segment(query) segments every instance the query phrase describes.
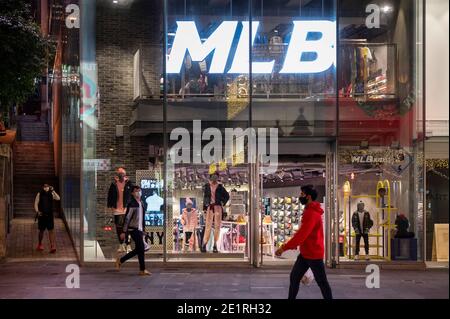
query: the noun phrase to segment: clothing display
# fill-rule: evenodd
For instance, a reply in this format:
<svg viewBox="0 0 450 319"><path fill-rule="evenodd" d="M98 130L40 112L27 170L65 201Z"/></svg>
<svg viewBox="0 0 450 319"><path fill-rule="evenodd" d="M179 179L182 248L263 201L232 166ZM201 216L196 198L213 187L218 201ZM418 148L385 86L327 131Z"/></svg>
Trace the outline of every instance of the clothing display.
<svg viewBox="0 0 450 319"><path fill-rule="evenodd" d="M395 223L397 231L395 235L395 238L412 238L416 237L414 232L409 232L408 230L409 226L409 222L405 215L401 214L396 217Z"/></svg>
<svg viewBox="0 0 450 319"><path fill-rule="evenodd" d="M360 248L360 244L361 238L363 238L365 251L366 256L369 256L369 236L370 230L373 226L373 222L371 218L370 213L364 209L366 205L362 201L357 204L357 211L354 212L352 216L352 226L355 232L356 247L355 248L355 256L359 256Z"/></svg>
<svg viewBox="0 0 450 319"><path fill-rule="evenodd" d="M300 204L298 197L275 197L273 198L265 198L264 201L270 203L270 209L266 208L266 212L270 214L269 216L274 224L274 230L275 236L274 241L274 245L278 247L293 236L294 232L299 229L300 217L302 215L304 206Z"/></svg>
<svg viewBox="0 0 450 319"><path fill-rule="evenodd" d="M190 211L186 208L184 208L182 212L181 219L181 223L183 226L183 231L186 232L193 232L198 226L198 211L194 208L193 207Z"/></svg>
<svg viewBox="0 0 450 319"><path fill-rule="evenodd" d="M204 185L203 190L203 207L206 212L206 216L204 238L203 242L208 242L210 238L211 231L213 224L215 229L214 238L214 242L217 243L220 233L221 222L223 218L224 210L223 208L227 203L229 201L230 195L222 184L218 183L216 178L216 182L212 181ZM216 243L214 247L214 252L218 252ZM204 245L202 246L202 251L206 253Z"/></svg>
<svg viewBox="0 0 450 319"><path fill-rule="evenodd" d="M204 233L205 239L203 239L207 242L209 240L210 236L211 230L214 226L215 233L214 240L216 243L218 241L219 231L221 226L222 216L222 206L218 205L210 205L206 213L205 230L205 235Z"/></svg>
<svg viewBox="0 0 450 319"><path fill-rule="evenodd" d="M339 76L339 85L340 89L339 93L340 97L354 97L360 95L365 95L370 99L380 99L387 98L389 94L388 89L388 81L386 71L392 67L389 65L381 65L376 56L376 52L389 49L388 43L386 46L372 46L368 43L364 44L356 43L358 44L346 44L341 47L340 64L342 69Z"/></svg>
<svg viewBox="0 0 450 319"><path fill-rule="evenodd" d="M354 212L352 218L352 226L356 234L369 234L370 230L373 226L373 222L370 216L370 213L365 210L364 209L365 205L363 202L359 202L357 206L357 211Z"/></svg>
<svg viewBox="0 0 450 319"><path fill-rule="evenodd" d="M369 254L369 235L367 234L357 234L355 238L356 238L355 256L358 256L360 252L360 244L361 238L363 238L365 247L365 253L367 257Z"/></svg>

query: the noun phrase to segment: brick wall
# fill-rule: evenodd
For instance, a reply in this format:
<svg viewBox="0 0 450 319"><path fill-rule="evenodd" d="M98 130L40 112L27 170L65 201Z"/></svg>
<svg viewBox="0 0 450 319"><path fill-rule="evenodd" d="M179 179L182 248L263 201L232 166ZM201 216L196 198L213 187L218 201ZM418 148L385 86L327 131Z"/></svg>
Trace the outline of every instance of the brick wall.
<svg viewBox="0 0 450 319"><path fill-rule="evenodd" d="M159 1L135 1L127 7L114 5L109 2L97 5L96 34L98 74L100 101L99 129L96 133L96 158L110 158L112 171L106 172L100 172L97 177L97 238L106 257L110 259L117 248L117 241L115 231L109 232L104 231L106 202L107 192L113 176L115 167L122 165L126 167L128 175L135 181L135 170L148 169L148 139L144 137L132 137L129 133L128 125L134 105L133 98L133 60L135 52L140 48L143 71L143 79L147 89L142 93L147 96L159 95L159 80L162 69L161 58L162 11L159 5ZM115 137L116 125L124 125L124 137Z"/></svg>

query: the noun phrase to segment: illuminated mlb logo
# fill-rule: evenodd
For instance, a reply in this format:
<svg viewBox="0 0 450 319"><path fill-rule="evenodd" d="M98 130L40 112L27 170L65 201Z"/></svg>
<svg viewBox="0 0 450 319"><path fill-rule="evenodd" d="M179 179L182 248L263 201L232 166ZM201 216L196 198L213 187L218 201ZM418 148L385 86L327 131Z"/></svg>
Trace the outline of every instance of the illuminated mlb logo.
<svg viewBox="0 0 450 319"><path fill-rule="evenodd" d="M219 26L205 41L201 41L195 22L191 21L178 21L176 33L170 53L167 57L167 74L179 74L186 54L189 53L193 61L202 62L210 53L212 57L209 74L244 74L249 72L249 22L242 22L242 29L231 66L227 71L225 69L239 22L235 21L224 21ZM280 73L285 74L307 74L324 72L336 64L336 25L334 21L322 20L320 21L293 21L293 27L292 34L285 58ZM259 74L269 74L273 72L275 60L252 62L252 73ZM252 21L252 46L259 26L259 21ZM303 54L312 54L316 58L307 60L302 59ZM319 35L311 38L312 34Z"/></svg>

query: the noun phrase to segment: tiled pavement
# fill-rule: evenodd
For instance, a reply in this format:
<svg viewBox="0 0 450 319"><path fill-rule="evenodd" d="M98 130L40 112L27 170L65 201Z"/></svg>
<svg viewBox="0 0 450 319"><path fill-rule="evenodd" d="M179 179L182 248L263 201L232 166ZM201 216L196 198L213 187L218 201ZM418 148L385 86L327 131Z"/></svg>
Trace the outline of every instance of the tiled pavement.
<svg viewBox="0 0 450 319"><path fill-rule="evenodd" d="M223 299L285 299L287 293L289 277L289 270L243 268L239 269L228 268L224 269L150 269L154 274L150 277L143 278L136 275L138 265L134 263L118 272L108 263L101 267L81 267L80 289L69 289L65 287L67 262L7 262L0 265L0 298L153 298L176 299L218 298ZM328 275L335 299L397 299L449 298L449 282L448 269L419 271L381 270L381 289L368 289L365 285L366 275L363 270L334 270L328 270ZM314 282L310 287L302 286L298 296L303 299L315 299L321 297L318 287Z"/></svg>
<svg viewBox="0 0 450 319"><path fill-rule="evenodd" d="M7 258L15 261L42 260L40 261L63 260L76 260L76 256L69 236L61 219L55 217L55 225L57 250L55 254L49 254L50 246L48 238L48 231L45 232L43 242L45 250L41 252L36 250L38 242L38 229L37 222L34 221L34 218L17 218L12 220L11 230L7 240Z"/></svg>

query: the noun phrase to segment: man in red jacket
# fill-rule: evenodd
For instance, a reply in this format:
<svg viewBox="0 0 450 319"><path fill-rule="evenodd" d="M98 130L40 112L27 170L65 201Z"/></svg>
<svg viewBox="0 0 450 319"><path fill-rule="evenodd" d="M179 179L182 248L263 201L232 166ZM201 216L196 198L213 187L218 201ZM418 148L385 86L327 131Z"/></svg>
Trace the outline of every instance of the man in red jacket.
<svg viewBox="0 0 450 319"><path fill-rule="evenodd" d="M303 213L301 227L291 240L284 244L277 250L276 255L280 256L284 251L296 249L300 246L300 254L297 259L291 272L290 277L289 299L295 299L298 293L301 280L310 267L317 283L321 290L324 299L332 299L332 293L327 278L323 261L324 255L324 238L322 216L324 213L319 203L315 201L317 197L317 192L309 185L301 188L300 201L302 205L306 205Z"/></svg>

